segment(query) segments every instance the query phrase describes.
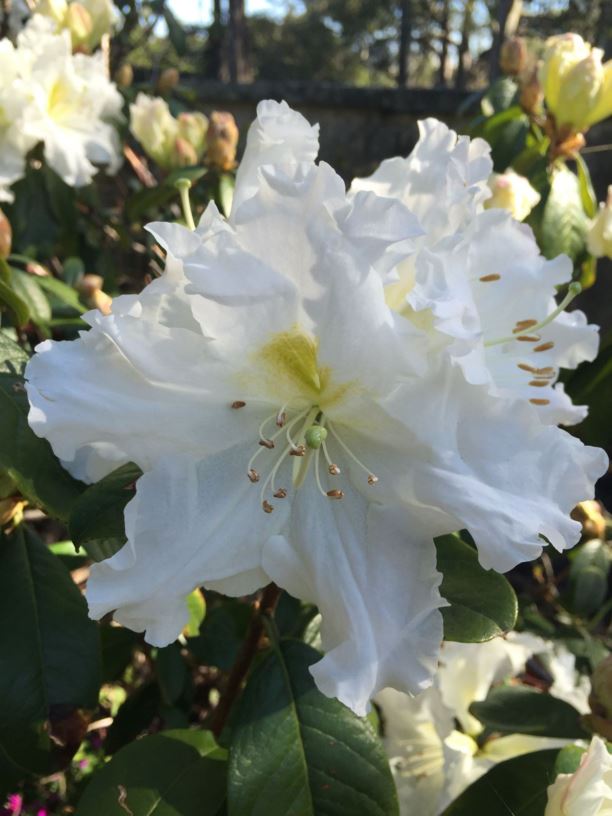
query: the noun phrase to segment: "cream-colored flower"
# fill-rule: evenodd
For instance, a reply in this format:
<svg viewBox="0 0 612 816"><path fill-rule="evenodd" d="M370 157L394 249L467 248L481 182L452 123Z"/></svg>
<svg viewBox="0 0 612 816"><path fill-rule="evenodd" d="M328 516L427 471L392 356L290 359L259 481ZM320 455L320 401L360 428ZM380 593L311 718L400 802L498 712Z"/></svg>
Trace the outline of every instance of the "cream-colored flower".
<svg viewBox="0 0 612 816"><path fill-rule="evenodd" d="M576 34L570 33L550 38L547 42L541 72L541 76L547 108L554 116L558 127L566 127L573 132L580 132L612 114L612 60L602 65L603 51L593 47Z"/></svg>
<svg viewBox="0 0 612 816"><path fill-rule="evenodd" d="M504 174L493 173L487 181L493 195L485 203L485 208L499 208L507 210L517 221L523 221L542 198L525 177L518 174L509 168Z"/></svg>
<svg viewBox="0 0 612 816"><path fill-rule="evenodd" d="M607 201L601 203L598 213L592 222L587 237L587 247L590 253L596 258L605 257L612 258L612 184L608 189Z"/></svg>
<svg viewBox="0 0 612 816"><path fill-rule="evenodd" d="M548 801L544 816L608 816L612 811L612 757L608 752L605 742L598 737L593 737L590 747L583 757L580 766L574 774L559 774L554 782L548 789Z"/></svg>
<svg viewBox="0 0 612 816"><path fill-rule="evenodd" d="M169 165L174 143L178 133L178 127L177 122L170 112L167 102L159 97L151 97L143 93L138 93L135 103L130 105L130 129L135 138L139 141L146 153L163 168Z"/></svg>

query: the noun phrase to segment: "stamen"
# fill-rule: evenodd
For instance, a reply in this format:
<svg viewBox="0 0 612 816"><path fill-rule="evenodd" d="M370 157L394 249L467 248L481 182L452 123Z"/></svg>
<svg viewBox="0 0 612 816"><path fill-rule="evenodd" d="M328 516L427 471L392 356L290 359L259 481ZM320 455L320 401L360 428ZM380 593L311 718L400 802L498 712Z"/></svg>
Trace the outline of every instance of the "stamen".
<svg viewBox="0 0 612 816"><path fill-rule="evenodd" d="M342 490L338 489L333 489L328 491L327 490L326 496L332 499L339 500L340 500L344 498L344 494Z"/></svg>
<svg viewBox="0 0 612 816"><path fill-rule="evenodd" d="M264 447L268 449L274 449L275 447L274 441L270 439L261 438L258 443L259 445Z"/></svg>
<svg viewBox="0 0 612 816"><path fill-rule="evenodd" d="M550 383L548 379L544 379L546 380L533 380L529 382L529 385L533 387L546 387L550 385Z"/></svg>
<svg viewBox="0 0 612 816"><path fill-rule="evenodd" d="M323 452L328 466L328 473L333 476L341 475L341 470L337 464L333 463L330 457L325 440L323 440L322 445Z"/></svg>
<svg viewBox="0 0 612 816"><path fill-rule="evenodd" d="M274 508L273 507L266 499L262 503L262 507L264 511L268 514L272 513Z"/></svg>
<svg viewBox="0 0 612 816"><path fill-rule="evenodd" d="M479 281L484 282L491 282L499 280L502 276L498 274L489 274L483 276L479 278Z"/></svg>
<svg viewBox="0 0 612 816"><path fill-rule="evenodd" d="M368 484L373 485L379 480L357 457L340 437L330 421L328 425L330 431L336 440L351 459L368 474Z"/></svg>
<svg viewBox="0 0 612 816"><path fill-rule="evenodd" d="M247 464L247 476L253 469L254 463L258 456L262 453L264 449L269 449L268 445L259 446ZM298 422L308 413L308 408L296 416L291 422L289 427ZM271 442L273 447L276 439L284 432L283 429L280 429L274 433L267 442ZM260 436L262 436L262 432L265 425L273 416L266 418L260 426L259 431Z"/></svg>
<svg viewBox="0 0 612 816"><path fill-rule="evenodd" d="M513 333L519 333L525 330L537 325L538 321L535 319L528 319L524 320L518 321L515 326L515 329L513 329Z"/></svg>
<svg viewBox="0 0 612 816"><path fill-rule="evenodd" d="M506 338L505 340L485 343L485 347L497 344L501 342L508 342L511 340L516 340L524 342L537 342L541 340L541 337L536 335L516 335L518 336Z"/></svg>
<svg viewBox="0 0 612 816"><path fill-rule="evenodd" d="M240 409L246 406L246 402L241 400L237 400L231 403L231 408L234 409Z"/></svg>
<svg viewBox="0 0 612 816"><path fill-rule="evenodd" d="M553 348L555 344L554 341L548 341L538 346L533 348L532 351L537 352L543 352L549 350Z"/></svg>
<svg viewBox="0 0 612 816"><path fill-rule="evenodd" d="M317 487L322 496L328 496L321 483L320 473L319 469L320 459L320 450L316 449L314 457L315 457L315 463L314 468L315 472L315 476Z"/></svg>
<svg viewBox="0 0 612 816"><path fill-rule="evenodd" d="M550 400L548 399L530 398L529 402L535 405L542 406L550 404Z"/></svg>
<svg viewBox="0 0 612 816"><path fill-rule="evenodd" d="M529 327L531 331L538 331L553 322L559 315L575 298L581 292L582 288L578 282L574 282L569 285L568 290L565 296L559 304L546 318L532 326ZM526 336L519 334L510 336L487 342L484 345L488 347L508 342L515 339L520 340L527 340ZM541 339L537 336L536 340Z"/></svg>
<svg viewBox="0 0 612 816"><path fill-rule="evenodd" d="M306 452L306 447L303 445L298 445L290 450L289 455L297 457L303 457Z"/></svg>
<svg viewBox="0 0 612 816"><path fill-rule="evenodd" d="M175 187L179 192L185 221L188 227L191 231L195 231L196 227L193 216L190 202L189 191L192 185L191 181L186 178L180 178L175 183Z"/></svg>
<svg viewBox="0 0 612 816"><path fill-rule="evenodd" d="M252 483L256 483L260 480L260 476L258 472L254 469L250 468L247 473L248 477Z"/></svg>
<svg viewBox="0 0 612 816"><path fill-rule="evenodd" d="M287 416L285 412L286 411L280 410L276 417L276 425L280 428L281 428L286 424Z"/></svg>
<svg viewBox="0 0 612 816"><path fill-rule="evenodd" d="M530 373L535 374L537 373L538 369L534 367L524 363L521 363L517 364L518 368L522 370Z"/></svg>
<svg viewBox="0 0 612 816"><path fill-rule="evenodd" d="M287 494L287 490L283 488L279 488L278 490L273 493L273 496L278 499L282 499L286 498Z"/></svg>

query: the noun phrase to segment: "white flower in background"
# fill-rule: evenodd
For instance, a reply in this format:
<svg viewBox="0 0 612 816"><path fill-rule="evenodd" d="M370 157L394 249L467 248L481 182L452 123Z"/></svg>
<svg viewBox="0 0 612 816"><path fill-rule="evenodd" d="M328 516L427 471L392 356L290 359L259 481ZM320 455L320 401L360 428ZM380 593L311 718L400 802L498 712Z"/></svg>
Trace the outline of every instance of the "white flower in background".
<svg viewBox="0 0 612 816"><path fill-rule="evenodd" d="M528 179L510 169L502 174L493 173L489 178L488 183L492 195L484 204L486 209L499 208L506 210L518 221L523 221L539 202L541 197L537 191L533 188Z"/></svg>
<svg viewBox="0 0 612 816"><path fill-rule="evenodd" d="M116 172L121 162L121 152L116 126L121 117L122 99L115 85L107 79L102 53L94 55L71 54L67 35L45 35L41 38L30 36L44 28L34 16L20 38L20 47L29 51L29 72L26 80L32 97L32 102L22 123L23 132L32 139L44 142L44 153L46 161L69 185L78 187L90 183L97 170L97 165L106 165L107 172Z"/></svg>
<svg viewBox="0 0 612 816"><path fill-rule="evenodd" d="M109 560L93 566L87 593L92 617L98 618L115 609L115 618L160 646L174 639L188 620L185 596L198 585L241 596L271 581L321 609L324 656L311 670L320 689L363 714L370 696L386 685L415 692L427 686L436 665L442 629L433 537L462 528L471 530L484 567L504 571L541 553L544 535L558 550L575 544L581 525L568 517L573 505L592 494L594 480L606 469L606 456L556 428L543 425L529 406L491 398L484 387L471 385L446 356L430 354L430 335L387 307L383 282L411 251L416 219L398 202L363 192L347 198L343 182L328 165L313 163L318 131L283 103L263 102L250 131L229 220L224 220L210 204L195 234L177 225L159 224L150 227L168 251L167 271L139 295L114 299L111 316L88 313L91 329L74 342L43 342L27 370L31 427L47 440L74 476L94 482L124 462L134 461L145 471L126 510L127 545Z"/></svg>
<svg viewBox="0 0 612 816"><path fill-rule="evenodd" d="M39 0L34 9L36 15L46 18L53 23L53 32L69 31L73 50L93 51L99 46L104 36L110 34L118 22L118 11L111 0L81 0L68 3L67 0Z"/></svg>
<svg viewBox="0 0 612 816"><path fill-rule="evenodd" d="M573 405L557 380L560 368L571 368L596 356L598 345L597 327L588 324L582 311L558 309L555 299L556 287L571 280L572 264L565 255L548 262L541 255L531 229L514 221L509 214L498 210L482 211L489 191L486 182L492 169L488 146L480 139L468 144L459 136L452 161L434 161L440 143L448 144L448 128L429 121L409 159L394 159L384 163L370 179L357 179L352 189L373 189L382 195L405 202L418 216L426 234L417 241L421 251L398 266L399 282L387 286L388 303L419 326L436 330L438 353L446 352L460 366L469 383L486 385L492 394L504 398L518 398L531 405L543 422L573 424L584 418L587 409ZM417 156L428 156L430 161L415 161Z"/></svg>
<svg viewBox="0 0 612 816"><path fill-rule="evenodd" d="M479 644L445 643L442 649L439 669L432 688L413 698L391 689L385 690L375 697L381 711L384 730L384 742L398 791L401 816L437 816L470 785L497 763L534 751L563 746L571 741L516 734L491 738L482 744L476 741L482 731L482 724L467 711L473 702L484 700L493 686L508 680L522 672L529 658L536 654L554 655L561 662L550 669L554 682L549 693L560 683L565 688L583 686L575 669L574 658L565 648L526 633L511 633L506 637Z"/></svg>
<svg viewBox="0 0 612 816"><path fill-rule="evenodd" d="M587 247L589 252L596 258L607 257L612 259L612 184L608 189L607 201L600 203L600 207L598 212L591 224L587 237Z"/></svg>
<svg viewBox="0 0 612 816"><path fill-rule="evenodd" d="M559 774L552 785L547 788L548 800L544 816L608 816L612 811L612 758L607 749L606 744L601 738L594 736L587 751L583 756L579 767L574 774Z"/></svg>
<svg viewBox="0 0 612 816"><path fill-rule="evenodd" d="M25 134L20 126L22 114L29 101L26 89L18 83L19 69L19 54L8 39L3 39L0 43L0 201L11 201L13 197L9 189L10 185L23 176L25 169L25 156L36 142Z"/></svg>

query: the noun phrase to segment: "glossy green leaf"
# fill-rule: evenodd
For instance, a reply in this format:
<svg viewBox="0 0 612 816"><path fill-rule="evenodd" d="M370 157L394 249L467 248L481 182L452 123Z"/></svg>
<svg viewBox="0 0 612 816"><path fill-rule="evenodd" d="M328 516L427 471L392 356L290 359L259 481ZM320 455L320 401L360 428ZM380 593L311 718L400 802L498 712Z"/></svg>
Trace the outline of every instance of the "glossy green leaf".
<svg viewBox="0 0 612 816"><path fill-rule="evenodd" d="M22 326L28 323L30 316L30 311L27 303L14 289L12 284L0 279L0 304L7 306L14 316L15 322L17 326Z"/></svg>
<svg viewBox="0 0 612 816"><path fill-rule="evenodd" d="M29 407L22 378L12 374L0 373L0 467L6 469L18 486L21 493L35 504L41 505L52 515L66 520L72 506L85 487L70 476L54 455L48 443L34 434L27 422Z"/></svg>
<svg viewBox="0 0 612 816"><path fill-rule="evenodd" d="M35 773L49 773L53 766L52 747L48 734L49 721L60 714L64 719L71 709L94 708L97 704L100 676L100 653L97 625L88 618L86 603L64 566L30 530L19 528L11 534L0 537L0 622L2 650L0 657L0 772L4 764Z"/></svg>
<svg viewBox="0 0 612 816"><path fill-rule="evenodd" d="M470 712L487 727L492 730L507 733L517 733L548 737L575 739L585 738L586 734L580 723L580 714L570 704L551 695L526 686L518 685L505 685L492 689L485 701L473 703L470 707Z"/></svg>
<svg viewBox="0 0 612 816"><path fill-rule="evenodd" d="M584 251L588 222L581 199L577 177L564 165L555 171L551 181L551 188L544 207L540 228L540 243L543 254L548 258L553 258L561 254L567 254L575 262Z"/></svg>
<svg viewBox="0 0 612 816"><path fill-rule="evenodd" d="M142 473L139 467L128 462L85 490L73 507L69 522L71 537L77 547L83 546L94 560L102 560L109 557L119 550L125 542L124 513L125 506L133 498L135 491L135 483Z"/></svg>
<svg viewBox="0 0 612 816"><path fill-rule="evenodd" d="M85 790L77 809L79 816L201 816L220 816L224 812L227 764L224 760L224 753L216 744L210 732L184 729L167 731L138 740L119 751L107 765L97 772Z"/></svg>
<svg viewBox="0 0 612 816"><path fill-rule="evenodd" d="M555 776L554 766L558 750L547 750L534 752L500 763L494 767L472 785L444 811L443 816L479 816L485 814L504 816L543 816L547 800L547 787L554 782Z"/></svg>
<svg viewBox="0 0 612 816"><path fill-rule="evenodd" d="M223 670L229 671L234 663L243 642L252 614L249 605L230 599L226 599L218 606L209 610L203 623L198 636L189 638L188 646L200 664L217 667Z"/></svg>
<svg viewBox="0 0 612 816"><path fill-rule="evenodd" d="M199 635L201 625L206 615L206 601L203 593L198 587L190 593L187 599L187 603L189 618L184 633L187 637L195 637Z"/></svg>
<svg viewBox="0 0 612 816"><path fill-rule="evenodd" d="M569 585L571 610L582 617L593 615L601 606L605 600L608 593L608 576L610 568L608 545L596 538L585 543L575 551L570 568Z"/></svg>
<svg viewBox="0 0 612 816"><path fill-rule="evenodd" d="M47 298L39 285L39 278L35 276L14 268L12 271L12 287L16 294L27 304L31 320L36 324L43 327L51 318L51 308Z"/></svg>
<svg viewBox="0 0 612 816"><path fill-rule="evenodd" d="M398 804L387 758L377 737L367 719L357 717L337 700L325 696L317 689L307 667L321 658L320 654L305 644L295 641L281 641L254 670L248 682L233 723L228 780L228 816L319 816L324 813L339 816L391 816L398 813Z"/></svg>
<svg viewBox="0 0 612 816"><path fill-rule="evenodd" d="M503 575L481 567L475 550L455 534L439 537L435 540L437 555L437 567L444 577L439 591L451 605L441 610L444 621L444 636L446 640L465 642L480 642L489 640L511 630L515 625L518 609L517 599L513 589Z"/></svg>
<svg viewBox="0 0 612 816"><path fill-rule="evenodd" d="M597 212L598 207L597 198L593 187L589 170L587 165L581 154L578 151L575 155L577 170L578 185L580 196L585 213L590 218L594 218Z"/></svg>
<svg viewBox="0 0 612 816"><path fill-rule="evenodd" d="M4 332L0 331L0 373L13 374L22 374L29 359L27 352L7 336Z"/></svg>
<svg viewBox="0 0 612 816"><path fill-rule="evenodd" d="M41 276L36 279L39 286L60 304L68 307L82 314L86 309L80 301L78 294L73 288L62 281L56 278L49 276Z"/></svg>

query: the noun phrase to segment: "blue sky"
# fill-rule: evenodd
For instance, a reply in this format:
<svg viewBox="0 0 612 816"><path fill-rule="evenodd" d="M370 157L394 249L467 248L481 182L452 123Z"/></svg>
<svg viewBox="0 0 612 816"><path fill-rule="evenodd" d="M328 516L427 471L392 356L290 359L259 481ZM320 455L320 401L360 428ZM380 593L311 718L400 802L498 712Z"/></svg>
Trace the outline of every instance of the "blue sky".
<svg viewBox="0 0 612 816"><path fill-rule="evenodd" d="M209 24L211 17L213 4L212 0L170 0L169 4L173 11L180 20L186 23L199 24ZM278 1L270 0L246 0L246 13L251 14L263 11L272 12L281 5Z"/></svg>

